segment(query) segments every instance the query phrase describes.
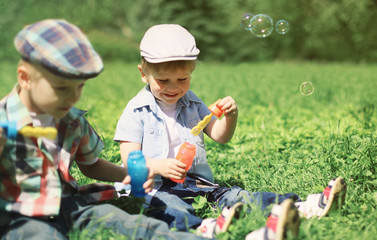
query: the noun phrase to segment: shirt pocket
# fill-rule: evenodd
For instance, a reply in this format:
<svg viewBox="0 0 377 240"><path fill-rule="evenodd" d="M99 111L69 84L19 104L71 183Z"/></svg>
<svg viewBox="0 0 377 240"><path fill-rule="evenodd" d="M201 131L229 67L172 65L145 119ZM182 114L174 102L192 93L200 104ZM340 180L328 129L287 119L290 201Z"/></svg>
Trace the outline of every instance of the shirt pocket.
<svg viewBox="0 0 377 240"><path fill-rule="evenodd" d="M168 146L164 146L164 142L163 127L159 128L155 128L151 127L147 129L145 129L145 130L142 147L142 150L146 157L155 158L161 158L165 155L164 152L164 147L169 147Z"/></svg>

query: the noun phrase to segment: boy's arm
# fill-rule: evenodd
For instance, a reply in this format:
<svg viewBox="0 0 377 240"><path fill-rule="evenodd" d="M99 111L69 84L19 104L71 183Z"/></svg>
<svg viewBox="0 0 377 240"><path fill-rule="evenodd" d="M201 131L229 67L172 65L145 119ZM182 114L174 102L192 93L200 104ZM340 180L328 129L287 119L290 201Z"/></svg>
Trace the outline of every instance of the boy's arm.
<svg viewBox="0 0 377 240"><path fill-rule="evenodd" d="M209 123L204 130L207 135L216 142L224 144L230 141L235 131L237 123L238 113L238 108L233 98L228 96L224 98L220 101L218 105L224 112L224 116L221 120L217 119Z"/></svg>
<svg viewBox="0 0 377 240"><path fill-rule="evenodd" d="M114 164L103 159L99 158L98 161L91 165L77 164L81 172L87 177L102 181L113 182L122 182L125 184L130 184L130 178L127 174L127 169L118 165ZM150 170L149 173L148 180L144 183L143 187L144 187L146 193L150 192L154 186L153 175L153 171Z"/></svg>
<svg viewBox="0 0 377 240"><path fill-rule="evenodd" d="M163 159L154 159L146 157L146 166L153 170L154 174L164 176L162 177L177 179L182 179L186 173L185 169L186 165L178 160L173 158ZM141 144L130 142L124 141L120 141L120 148L121 156L124 166L127 166L127 159L130 152L136 150L141 150Z"/></svg>
<svg viewBox="0 0 377 240"><path fill-rule="evenodd" d="M115 182L122 182L127 175L127 169L124 168L120 166L114 164L103 159L99 158L98 161L93 164L89 165L77 164L81 172L87 177L102 181Z"/></svg>

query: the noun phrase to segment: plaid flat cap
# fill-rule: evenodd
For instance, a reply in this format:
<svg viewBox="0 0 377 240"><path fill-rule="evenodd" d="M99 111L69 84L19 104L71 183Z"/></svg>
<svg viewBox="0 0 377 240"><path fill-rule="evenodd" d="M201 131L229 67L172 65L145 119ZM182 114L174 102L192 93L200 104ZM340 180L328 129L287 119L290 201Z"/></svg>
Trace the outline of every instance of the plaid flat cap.
<svg viewBox="0 0 377 240"><path fill-rule="evenodd" d="M199 55L200 51L196 46L195 38L184 28L177 24L159 24L161 25L156 25L147 30L140 44L141 56L145 58L145 60L151 63L158 63L179 60L196 60L198 55Z"/></svg>
<svg viewBox="0 0 377 240"><path fill-rule="evenodd" d="M27 26L17 34L14 40L15 47L23 59L32 63L39 63L47 69L57 75L71 79L83 79L95 77L103 70L103 63L99 55L94 49L85 34L76 26L64 20L50 19L46 19Z"/></svg>

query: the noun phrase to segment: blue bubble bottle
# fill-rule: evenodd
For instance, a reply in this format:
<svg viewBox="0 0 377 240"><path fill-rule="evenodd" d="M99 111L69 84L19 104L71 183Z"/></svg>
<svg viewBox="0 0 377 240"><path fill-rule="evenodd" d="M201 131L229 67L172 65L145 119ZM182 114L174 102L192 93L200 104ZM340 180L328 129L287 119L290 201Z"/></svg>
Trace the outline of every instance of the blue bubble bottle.
<svg viewBox="0 0 377 240"><path fill-rule="evenodd" d="M131 192L134 196L139 197L143 197L146 195L145 190L142 185L146 182L148 175L148 169L146 166L145 158L140 150L137 150L135 151L130 152L127 160L128 174L130 175L131 179Z"/></svg>

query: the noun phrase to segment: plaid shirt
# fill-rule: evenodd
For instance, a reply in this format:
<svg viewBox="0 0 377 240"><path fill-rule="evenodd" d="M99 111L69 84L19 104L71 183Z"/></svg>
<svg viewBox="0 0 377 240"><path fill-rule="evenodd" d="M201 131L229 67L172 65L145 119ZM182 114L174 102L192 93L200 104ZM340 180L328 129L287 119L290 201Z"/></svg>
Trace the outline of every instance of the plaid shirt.
<svg viewBox="0 0 377 240"><path fill-rule="evenodd" d="M103 148L103 144L99 137L91 127L83 116L84 112L73 107L66 116L61 120L57 126L58 132L58 151L60 156L58 159L59 163L54 163L54 158L47 150L41 138L25 137L19 134L16 139L7 139L5 146L0 145L0 211L13 212L28 216L46 216L57 215L59 212L61 199L64 187L74 189L73 193L82 193L86 194L89 200L105 200L115 197L116 193L113 186L102 184L93 184L89 186L78 187L75 180L69 173L69 169L74 160L79 164L92 164L96 161L97 157ZM17 130L32 124L32 119L27 109L22 103L18 95L18 85L10 94L0 101L0 122L17 121ZM1 213L0 222L3 222Z"/></svg>

